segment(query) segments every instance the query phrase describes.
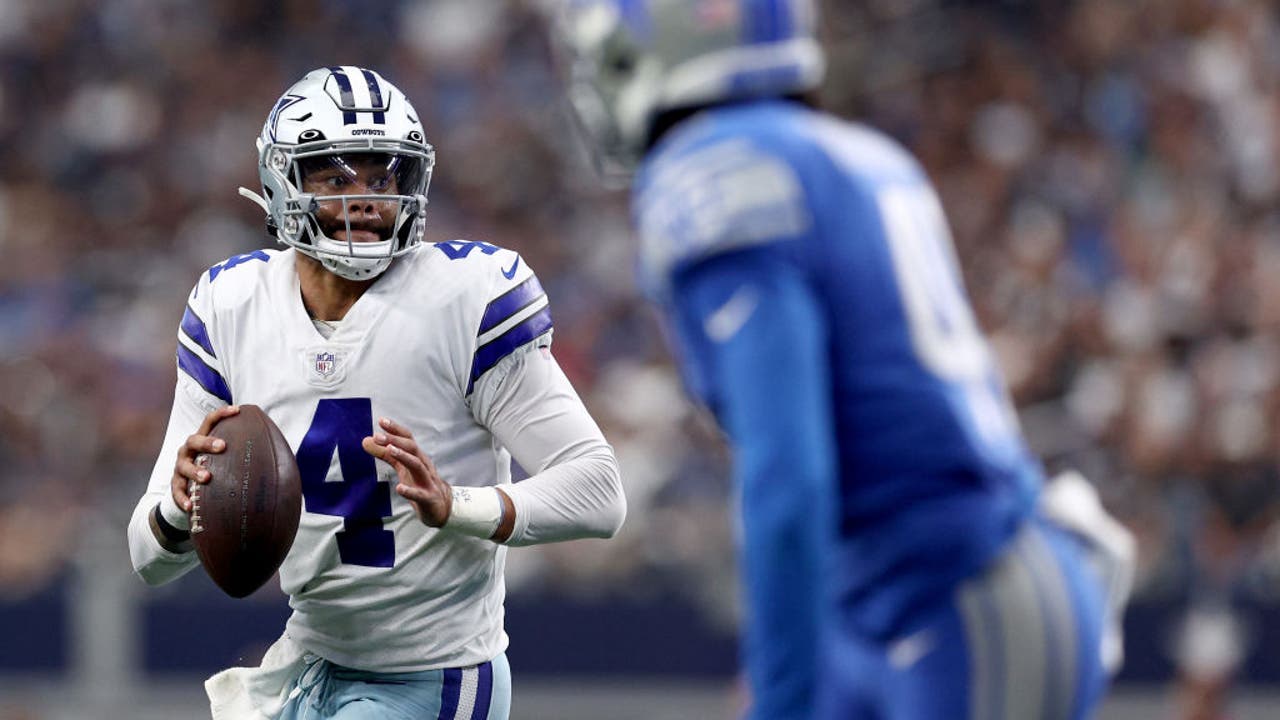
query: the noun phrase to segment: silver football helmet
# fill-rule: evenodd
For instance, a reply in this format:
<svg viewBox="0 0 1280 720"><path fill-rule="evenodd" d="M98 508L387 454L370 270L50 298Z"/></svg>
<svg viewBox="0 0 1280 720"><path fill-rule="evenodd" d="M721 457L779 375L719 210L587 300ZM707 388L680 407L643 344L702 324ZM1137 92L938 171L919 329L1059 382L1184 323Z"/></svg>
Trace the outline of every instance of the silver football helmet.
<svg viewBox="0 0 1280 720"><path fill-rule="evenodd" d="M570 58L569 99L591 145L612 169L627 171L638 162L651 138L655 119L663 112L752 98L785 96L817 88L825 71L825 57L814 35L816 11L811 0L566 0L557 32Z"/></svg>
<svg viewBox="0 0 1280 720"><path fill-rule="evenodd" d="M268 227L278 240L319 261L331 272L351 280L371 279L385 270L393 258L412 250L424 237L426 198L434 164L434 148L425 142L423 127L404 93L373 71L349 65L314 69L282 95L269 114L257 142L262 196L242 187L239 192L259 204L267 214Z"/></svg>

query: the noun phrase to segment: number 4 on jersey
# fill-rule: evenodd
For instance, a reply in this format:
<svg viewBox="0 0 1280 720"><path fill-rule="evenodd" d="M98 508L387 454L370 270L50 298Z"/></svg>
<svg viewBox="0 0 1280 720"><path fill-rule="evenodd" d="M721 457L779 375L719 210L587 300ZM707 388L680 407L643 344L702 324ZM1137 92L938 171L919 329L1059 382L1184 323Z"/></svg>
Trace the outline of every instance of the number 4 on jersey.
<svg viewBox="0 0 1280 720"><path fill-rule="evenodd" d="M392 567L395 556L394 533L383 528L383 519L391 516L390 485L378 481L375 459L363 450L360 442L373 431L371 400L367 398L320 399L311 425L296 452L306 510L313 513L338 516L344 519L344 528L335 535L342 563L376 567ZM340 483L327 481L336 450L342 475Z"/></svg>

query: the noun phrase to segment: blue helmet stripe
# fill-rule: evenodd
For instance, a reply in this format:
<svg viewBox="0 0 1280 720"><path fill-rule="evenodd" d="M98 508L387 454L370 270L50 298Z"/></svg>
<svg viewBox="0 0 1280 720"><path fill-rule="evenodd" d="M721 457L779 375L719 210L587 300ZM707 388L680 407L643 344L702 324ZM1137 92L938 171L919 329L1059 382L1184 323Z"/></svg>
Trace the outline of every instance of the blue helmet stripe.
<svg viewBox="0 0 1280 720"><path fill-rule="evenodd" d="M745 0L746 41L753 44L777 42L789 38L794 31L794 20L789 3L778 0Z"/></svg>
<svg viewBox="0 0 1280 720"><path fill-rule="evenodd" d="M354 95L350 79L346 74L341 67L328 67L338 85L341 95L341 99L340 106L343 110L344 124L353 124L357 121L355 112L349 109L355 107Z"/></svg>
<svg viewBox="0 0 1280 720"><path fill-rule="evenodd" d="M460 696L462 676L462 670L458 668L447 668L442 671L443 675L442 684L441 705L437 720L454 720L455 718Z"/></svg>
<svg viewBox="0 0 1280 720"><path fill-rule="evenodd" d="M796 10L794 2L786 2L779 0L770 0L768 4L773 18L773 24L776 34L775 39L780 41L790 39L796 34L795 17Z"/></svg>
<svg viewBox="0 0 1280 720"><path fill-rule="evenodd" d="M489 303L483 316L478 335L482 335L500 324L537 300L545 294L536 276L531 276L528 280L513 288Z"/></svg>
<svg viewBox="0 0 1280 720"><path fill-rule="evenodd" d="M376 78L372 72L367 69L362 68L361 71L369 89L372 107L379 108L383 107L383 101L379 85ZM373 112L373 119L374 123L381 124L385 124L385 113L380 111Z"/></svg>
<svg viewBox="0 0 1280 720"><path fill-rule="evenodd" d="M520 347L551 330L553 325L549 307L544 308L489 342L481 346L474 355L471 374L466 394L470 394L476 380Z"/></svg>
<svg viewBox="0 0 1280 720"><path fill-rule="evenodd" d="M493 679L493 670L491 661L477 666L478 674L478 681L472 713L469 720L487 720L489 713L491 702Z"/></svg>
<svg viewBox="0 0 1280 720"><path fill-rule="evenodd" d="M206 392L219 398L229 404L232 404L232 394L223 377L185 346L178 344L177 351L177 359L178 367L185 372L201 386Z"/></svg>
<svg viewBox="0 0 1280 720"><path fill-rule="evenodd" d="M181 330L211 356L216 358L216 354L213 349L204 323L188 304L184 312L180 325Z"/></svg>

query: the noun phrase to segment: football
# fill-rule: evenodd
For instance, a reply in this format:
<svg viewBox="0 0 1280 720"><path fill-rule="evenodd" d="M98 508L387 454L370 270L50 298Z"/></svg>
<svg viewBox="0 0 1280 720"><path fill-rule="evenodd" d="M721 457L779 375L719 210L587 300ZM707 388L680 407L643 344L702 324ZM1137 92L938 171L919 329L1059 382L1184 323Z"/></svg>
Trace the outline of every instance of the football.
<svg viewBox="0 0 1280 720"><path fill-rule="evenodd" d="M212 580L231 597L241 598L253 593L275 573L291 548L298 527L301 508L301 481L294 454L276 424L256 405L241 405L239 414L221 419L209 433L226 441L226 448L222 453L198 455L196 462L210 471L209 483L192 483L191 533L199 559Z"/></svg>

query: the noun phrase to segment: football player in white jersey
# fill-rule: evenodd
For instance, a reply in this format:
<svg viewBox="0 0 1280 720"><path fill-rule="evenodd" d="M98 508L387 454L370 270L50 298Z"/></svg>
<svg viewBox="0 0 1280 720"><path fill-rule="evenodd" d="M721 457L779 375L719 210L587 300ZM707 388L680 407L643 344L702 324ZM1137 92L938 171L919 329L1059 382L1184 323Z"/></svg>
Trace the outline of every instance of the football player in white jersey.
<svg viewBox="0 0 1280 720"><path fill-rule="evenodd" d="M274 106L257 141L262 196L241 189L267 212L269 229L288 249L257 251L228 259L203 273L190 295L178 332L176 396L163 448L127 531L134 569L149 585L170 582L199 564L190 542L189 484L210 479L195 458L225 449L207 433L243 401L259 405L278 425L297 455L304 501L298 535L278 575L294 612L259 668L232 668L206 682L215 718L507 718L511 698L503 613L505 547L615 534L626 510L614 454L549 351L553 327L547 299L535 275L516 253L480 242L423 243L424 214L434 155L415 112L403 93L372 70L343 66L317 69L292 86ZM511 485L512 457L533 475Z"/></svg>

